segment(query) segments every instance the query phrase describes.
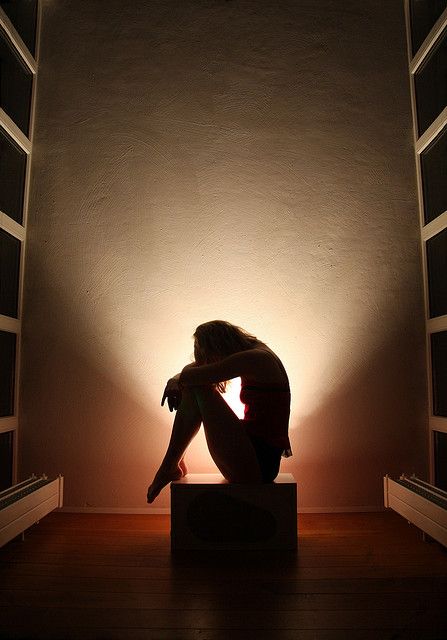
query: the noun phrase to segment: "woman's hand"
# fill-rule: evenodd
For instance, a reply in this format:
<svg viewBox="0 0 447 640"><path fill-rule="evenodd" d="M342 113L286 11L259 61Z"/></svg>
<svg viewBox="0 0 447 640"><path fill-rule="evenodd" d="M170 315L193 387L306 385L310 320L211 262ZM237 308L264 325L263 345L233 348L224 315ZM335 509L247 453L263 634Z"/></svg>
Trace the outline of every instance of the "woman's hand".
<svg viewBox="0 0 447 640"><path fill-rule="evenodd" d="M177 410L180 404L182 395L179 380L179 376L176 376L168 380L162 398L161 402L161 406L165 405L164 404L165 400L167 400L168 406L170 411Z"/></svg>

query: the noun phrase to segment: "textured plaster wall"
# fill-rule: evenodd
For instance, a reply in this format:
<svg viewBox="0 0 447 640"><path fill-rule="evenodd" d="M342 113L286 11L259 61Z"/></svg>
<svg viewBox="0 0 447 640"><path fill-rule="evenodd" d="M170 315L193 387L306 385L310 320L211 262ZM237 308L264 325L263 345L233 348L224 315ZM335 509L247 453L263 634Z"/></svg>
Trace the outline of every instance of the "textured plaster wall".
<svg viewBox="0 0 447 640"><path fill-rule="evenodd" d="M426 461L424 339L417 215L402 0L299 0L161 0L125 2L121 0L44 0L26 273L21 406L21 477L31 472L64 473L67 506L144 508L146 489L168 441L172 415L158 404L165 380L188 362L192 351L191 335L197 323L216 318L228 319L259 335L279 353L289 371L293 394L291 436L295 456L283 463L283 470L293 472L299 483L300 507L326 509L381 506L382 474L406 471L424 474ZM214 467L200 434L186 458L192 471L213 471ZM165 491L153 508L169 507L169 493Z"/></svg>

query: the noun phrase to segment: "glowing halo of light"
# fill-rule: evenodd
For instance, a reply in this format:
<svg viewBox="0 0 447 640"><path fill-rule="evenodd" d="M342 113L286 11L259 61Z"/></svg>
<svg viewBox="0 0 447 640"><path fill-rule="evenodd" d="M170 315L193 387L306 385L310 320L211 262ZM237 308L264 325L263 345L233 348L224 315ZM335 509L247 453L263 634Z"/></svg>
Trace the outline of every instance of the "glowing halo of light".
<svg viewBox="0 0 447 640"><path fill-rule="evenodd" d="M236 378L228 382L226 391L223 395L224 399L237 416L241 419L244 417L244 404L240 400L241 382L241 378Z"/></svg>

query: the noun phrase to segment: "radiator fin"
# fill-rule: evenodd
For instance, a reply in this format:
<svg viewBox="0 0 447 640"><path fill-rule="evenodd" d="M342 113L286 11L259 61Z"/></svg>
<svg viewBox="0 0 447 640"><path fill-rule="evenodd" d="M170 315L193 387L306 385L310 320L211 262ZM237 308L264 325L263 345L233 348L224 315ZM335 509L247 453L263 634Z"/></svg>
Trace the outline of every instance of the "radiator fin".
<svg viewBox="0 0 447 640"><path fill-rule="evenodd" d="M413 476L409 478L403 475L399 480L393 480L385 475L384 482L384 503L387 508L391 508L433 538L447 547L447 493Z"/></svg>
<svg viewBox="0 0 447 640"><path fill-rule="evenodd" d="M0 496L0 510L5 508L10 505L28 495L29 495L38 489L50 483L52 481L45 477L37 478L31 483L21 488L17 491L12 492L4 497Z"/></svg>
<svg viewBox="0 0 447 640"><path fill-rule="evenodd" d="M62 506L63 496L63 477L61 476L54 480L50 480L45 476L38 478L33 475L30 479L0 492L0 546L8 542L23 532L53 510Z"/></svg>

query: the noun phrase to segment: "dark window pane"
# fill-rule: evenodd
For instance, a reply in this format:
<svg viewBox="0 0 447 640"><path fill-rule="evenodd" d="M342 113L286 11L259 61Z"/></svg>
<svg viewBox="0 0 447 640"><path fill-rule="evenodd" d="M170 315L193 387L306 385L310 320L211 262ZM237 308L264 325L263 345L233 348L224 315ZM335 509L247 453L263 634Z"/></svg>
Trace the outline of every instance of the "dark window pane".
<svg viewBox="0 0 447 640"><path fill-rule="evenodd" d="M433 411L434 415L447 417L447 331L443 331L431 335L432 376L433 396Z"/></svg>
<svg viewBox="0 0 447 640"><path fill-rule="evenodd" d="M13 432L7 432L5 433L0 433L0 491L4 490L12 485L13 457Z"/></svg>
<svg viewBox="0 0 447 640"><path fill-rule="evenodd" d="M423 190L425 223L430 222L447 210L447 128L445 128L441 134L425 149L421 155L421 163Z"/></svg>
<svg viewBox="0 0 447 640"><path fill-rule="evenodd" d="M447 228L441 232L429 239L426 244L429 293L429 310L430 318L447 314Z"/></svg>
<svg viewBox="0 0 447 640"><path fill-rule="evenodd" d="M0 331L0 417L9 416L14 414L14 389L15 369L16 335L12 333L4 331Z"/></svg>
<svg viewBox="0 0 447 640"><path fill-rule="evenodd" d="M0 314L12 317L17 317L18 313L19 285L20 254L21 248L21 242L16 238L12 236L0 228Z"/></svg>
<svg viewBox="0 0 447 640"><path fill-rule="evenodd" d="M429 127L447 104L447 84L446 80L447 72L447 36L443 38L424 64L418 71L415 76L415 82L418 128L420 135Z"/></svg>
<svg viewBox="0 0 447 640"><path fill-rule="evenodd" d="M7 134L0 129L0 211L6 214L21 225L23 218L23 205L27 155Z"/></svg>
<svg viewBox="0 0 447 640"><path fill-rule="evenodd" d="M32 81L32 74L25 66L4 36L0 35L0 106L10 117L25 135L29 135L29 127Z"/></svg>
<svg viewBox="0 0 447 640"><path fill-rule="evenodd" d="M413 55L415 54L444 10L447 7L446 0L410 0L410 12L412 39L412 47Z"/></svg>
<svg viewBox="0 0 447 640"><path fill-rule="evenodd" d="M435 466L435 486L447 491L447 434L440 432L434 432Z"/></svg>
<svg viewBox="0 0 447 640"><path fill-rule="evenodd" d="M36 0L2 0L0 4L31 53L35 55L35 39L37 10L37 4Z"/></svg>

